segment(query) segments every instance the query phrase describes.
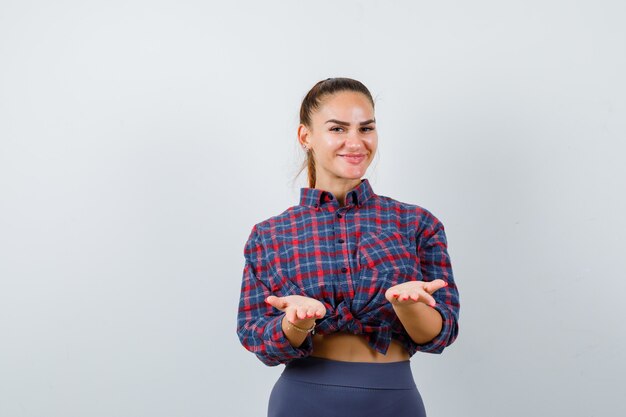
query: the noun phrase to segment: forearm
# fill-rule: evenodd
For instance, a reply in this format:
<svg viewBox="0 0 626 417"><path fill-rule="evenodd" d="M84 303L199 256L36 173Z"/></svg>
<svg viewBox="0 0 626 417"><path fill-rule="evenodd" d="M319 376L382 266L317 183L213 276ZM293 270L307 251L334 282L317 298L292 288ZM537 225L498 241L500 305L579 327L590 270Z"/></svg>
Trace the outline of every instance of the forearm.
<svg viewBox="0 0 626 417"><path fill-rule="evenodd" d="M421 302L417 302L411 304L393 305L394 310L398 318L413 341L418 344L423 344L431 341L442 331L443 321L441 314L435 309Z"/></svg>

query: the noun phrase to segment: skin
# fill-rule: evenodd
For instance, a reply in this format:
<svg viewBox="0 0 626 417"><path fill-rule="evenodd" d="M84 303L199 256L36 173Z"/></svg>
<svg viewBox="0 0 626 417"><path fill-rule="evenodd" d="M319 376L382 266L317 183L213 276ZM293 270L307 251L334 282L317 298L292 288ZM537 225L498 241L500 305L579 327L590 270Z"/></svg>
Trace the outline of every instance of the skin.
<svg viewBox="0 0 626 417"><path fill-rule="evenodd" d="M376 152L378 140L373 106L366 96L357 92L343 91L324 97L317 111L312 113L310 126L300 124L297 133L300 144L313 152L316 166L316 188L332 192L341 206L345 206L345 198L348 192L359 185ZM414 281L401 283L388 289L385 295L412 340L420 344L427 343L440 333L442 325L442 316L433 308L435 301L431 294L446 285L445 281L438 279L430 282ZM386 356L372 349L363 336L338 332L330 335L313 335L313 355L336 360L366 362L388 362L406 360L410 357L404 347L393 339ZM308 297L292 295L284 297L269 296L265 302L285 313L282 324L284 333L291 344L298 348L308 335L295 329L288 323L307 329L314 325L316 319L323 318L327 311L321 301ZM341 154L361 154L366 156L359 164L349 163Z"/></svg>

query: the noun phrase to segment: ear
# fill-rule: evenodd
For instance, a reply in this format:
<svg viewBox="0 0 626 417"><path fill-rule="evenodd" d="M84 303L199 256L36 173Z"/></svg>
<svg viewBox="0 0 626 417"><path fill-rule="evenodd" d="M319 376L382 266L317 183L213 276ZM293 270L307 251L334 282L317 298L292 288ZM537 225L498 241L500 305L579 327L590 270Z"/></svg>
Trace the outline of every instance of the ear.
<svg viewBox="0 0 626 417"><path fill-rule="evenodd" d="M298 140L300 144L300 146L306 146L310 148L310 145L308 137L310 133L309 129L304 124L300 124L298 127L297 132Z"/></svg>

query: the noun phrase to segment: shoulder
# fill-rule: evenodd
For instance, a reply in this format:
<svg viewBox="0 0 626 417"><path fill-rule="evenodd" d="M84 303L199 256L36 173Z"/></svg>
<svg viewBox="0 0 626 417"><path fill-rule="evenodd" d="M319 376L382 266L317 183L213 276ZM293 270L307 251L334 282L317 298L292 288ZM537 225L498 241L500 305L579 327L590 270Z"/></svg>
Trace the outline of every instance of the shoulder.
<svg viewBox="0 0 626 417"><path fill-rule="evenodd" d="M415 225L418 230L423 230L443 226L438 217L434 215L432 211L420 205L412 203L404 202L398 200L384 195L376 195L373 203L386 211L391 212L395 212L402 217L405 222Z"/></svg>
<svg viewBox="0 0 626 417"><path fill-rule="evenodd" d="M305 222L310 216L310 208L299 206L291 206L280 213L260 221L252 226L251 235L261 240L280 233L285 230L293 227L294 223Z"/></svg>

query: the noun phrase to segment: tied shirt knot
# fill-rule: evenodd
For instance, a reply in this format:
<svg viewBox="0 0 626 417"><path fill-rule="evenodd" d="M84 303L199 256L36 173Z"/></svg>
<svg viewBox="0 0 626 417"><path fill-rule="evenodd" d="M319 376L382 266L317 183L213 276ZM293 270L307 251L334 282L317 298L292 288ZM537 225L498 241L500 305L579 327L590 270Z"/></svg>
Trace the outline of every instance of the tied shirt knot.
<svg viewBox="0 0 626 417"><path fill-rule="evenodd" d="M361 334L366 338L370 346L381 353L386 354L388 348L391 340L390 326L380 322L375 316L371 317L361 317L355 316L345 301L341 301L337 306L332 313L321 320L316 327L316 333L321 334L330 334L336 332L344 332L352 334Z"/></svg>

